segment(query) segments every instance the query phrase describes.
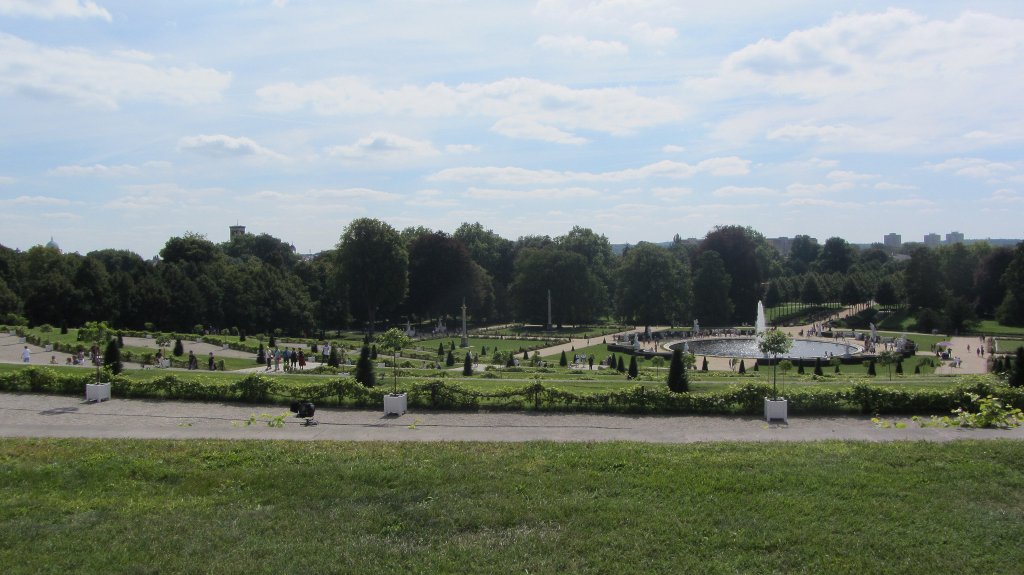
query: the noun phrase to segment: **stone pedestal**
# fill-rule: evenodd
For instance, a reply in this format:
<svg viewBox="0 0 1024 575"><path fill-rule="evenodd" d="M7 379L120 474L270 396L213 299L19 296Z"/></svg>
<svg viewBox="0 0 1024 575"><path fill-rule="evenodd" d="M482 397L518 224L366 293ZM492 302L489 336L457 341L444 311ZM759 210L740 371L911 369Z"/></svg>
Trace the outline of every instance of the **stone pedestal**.
<svg viewBox="0 0 1024 575"><path fill-rule="evenodd" d="M394 414L401 415L407 412L407 395L403 393L401 394L389 394L384 396L384 411L385 415Z"/></svg>

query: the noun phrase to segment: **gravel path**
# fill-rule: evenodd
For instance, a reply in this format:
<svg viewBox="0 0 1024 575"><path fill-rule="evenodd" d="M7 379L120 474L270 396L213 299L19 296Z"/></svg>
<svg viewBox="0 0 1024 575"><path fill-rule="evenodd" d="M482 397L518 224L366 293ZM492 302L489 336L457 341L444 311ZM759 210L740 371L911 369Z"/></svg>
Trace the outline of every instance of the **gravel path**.
<svg viewBox="0 0 1024 575"><path fill-rule="evenodd" d="M78 398L47 395L0 393L0 437L56 437L192 439L199 438L368 441L485 441L508 442L535 441L575 442L628 441L659 443L682 443L728 441L806 441L829 440L891 441L904 440L945 441L964 439L1024 439L1024 427L1012 430L980 430L921 428L908 421L907 429L879 429L866 417L793 417L788 424L774 422L769 424L755 417L655 416L505 412L413 412L398 416L384 416L381 411L325 409L316 411L317 426L305 427L284 407L174 401L112 399L101 403L87 403ZM262 422L247 427L244 422L252 416L287 414L284 428L272 428Z"/></svg>

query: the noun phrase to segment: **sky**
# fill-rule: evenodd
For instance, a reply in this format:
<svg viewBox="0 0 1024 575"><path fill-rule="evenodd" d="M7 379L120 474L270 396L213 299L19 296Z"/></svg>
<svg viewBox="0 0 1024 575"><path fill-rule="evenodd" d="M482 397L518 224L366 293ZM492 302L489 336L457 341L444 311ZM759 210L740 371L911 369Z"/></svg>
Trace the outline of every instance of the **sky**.
<svg viewBox="0 0 1024 575"><path fill-rule="evenodd" d="M563 235L574 226L589 227L617 244L703 236L717 225L748 225L769 237L808 234L821 240L837 235L855 243L880 242L889 231L916 242L928 233L962 232L969 238L1023 238L1024 210L1024 2L752 0L322 1L282 0L0 0L0 245L24 250L53 239L68 253L118 247L151 258L169 238L195 232L222 243L235 223L293 244L301 254L332 248L351 219L377 217L400 229L415 225L452 233L462 222L478 222L509 240L528 235Z"/></svg>

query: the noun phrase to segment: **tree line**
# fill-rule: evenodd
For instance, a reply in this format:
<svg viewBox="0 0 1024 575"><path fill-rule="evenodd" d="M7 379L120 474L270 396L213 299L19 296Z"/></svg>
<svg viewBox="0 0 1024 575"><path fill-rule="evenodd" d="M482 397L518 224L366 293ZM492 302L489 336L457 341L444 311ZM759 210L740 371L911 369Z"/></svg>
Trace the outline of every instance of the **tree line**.
<svg viewBox="0 0 1024 575"><path fill-rule="evenodd" d="M760 233L748 227L720 225L695 244L676 237L666 245L641 242L616 252L606 237L578 225L563 236L525 236L511 241L476 223L464 223L451 233L416 226L399 231L381 220L362 218L348 224L335 247L311 257L301 257L288 242L266 234L242 234L220 245L194 233L168 239L158 256L148 260L128 250L105 249L81 255L39 245L23 252L0 246L0 322L77 326L89 321L106 321L119 328L144 329L148 323L164 330L236 329L257 333L279 329L291 334L313 334L325 329L362 328L409 321L420 324L457 316L464 301L475 322L546 323L550 292L554 324L588 324L608 318L635 325L689 325L696 317L706 326L753 324L758 299L773 307L787 302L852 304L873 299L883 305L907 305L926 321L995 318L1012 325L1024 324L1024 242L1013 248L996 248L983 243L914 249L908 256L895 257L880 245L862 250L835 236L821 245L807 236L797 236L787 257L782 257Z"/></svg>

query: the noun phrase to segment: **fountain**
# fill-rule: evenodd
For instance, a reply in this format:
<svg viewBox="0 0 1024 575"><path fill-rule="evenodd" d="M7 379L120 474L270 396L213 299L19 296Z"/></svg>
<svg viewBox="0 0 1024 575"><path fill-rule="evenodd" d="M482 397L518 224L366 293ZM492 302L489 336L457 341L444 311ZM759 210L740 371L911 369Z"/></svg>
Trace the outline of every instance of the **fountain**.
<svg viewBox="0 0 1024 575"><path fill-rule="evenodd" d="M757 303L757 314L755 326L755 334L759 336L766 332L766 325L764 308L762 300Z"/></svg>
<svg viewBox="0 0 1024 575"><path fill-rule="evenodd" d="M701 338L690 338L665 344L664 348L668 350L680 349L685 352L697 355L738 358L756 358L762 355L758 347L759 340L766 331L766 322L763 302L759 301L757 307L757 316L755 324L755 337ZM836 341L825 341L796 338L790 351L778 358L824 358L836 356L849 356L863 352L859 346ZM695 331L700 327L695 320L694 325Z"/></svg>

